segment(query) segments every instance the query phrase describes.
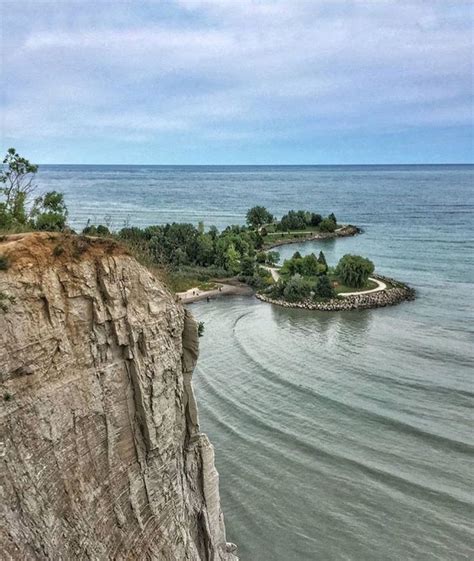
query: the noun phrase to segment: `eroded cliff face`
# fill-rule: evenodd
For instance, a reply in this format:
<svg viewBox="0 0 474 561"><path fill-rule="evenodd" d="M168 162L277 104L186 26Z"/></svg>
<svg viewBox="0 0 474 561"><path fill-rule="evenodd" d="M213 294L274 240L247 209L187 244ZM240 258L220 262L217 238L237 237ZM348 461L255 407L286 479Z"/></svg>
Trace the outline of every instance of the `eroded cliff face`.
<svg viewBox="0 0 474 561"><path fill-rule="evenodd" d="M207 437L200 433L191 377L199 353L195 321L152 274L113 243L70 236L31 234L8 237L0 242L0 254L9 258L8 270L0 270L0 336L2 500L0 547L3 559L130 559L172 561L235 561L235 546L226 542L213 449Z"/></svg>

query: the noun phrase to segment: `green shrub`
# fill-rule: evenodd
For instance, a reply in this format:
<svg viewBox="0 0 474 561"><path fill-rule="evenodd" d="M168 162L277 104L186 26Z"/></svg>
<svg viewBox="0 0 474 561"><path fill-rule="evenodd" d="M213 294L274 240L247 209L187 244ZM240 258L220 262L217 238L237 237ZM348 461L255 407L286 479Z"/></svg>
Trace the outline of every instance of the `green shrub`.
<svg viewBox="0 0 474 561"><path fill-rule="evenodd" d="M110 231L108 227L101 224L97 225L92 225L88 224L82 231L82 234L92 236L105 236L110 235Z"/></svg>
<svg viewBox="0 0 474 561"><path fill-rule="evenodd" d="M254 259L248 256L244 256L241 260L240 264L241 274L246 277L250 277L254 275L255 269L255 264Z"/></svg>
<svg viewBox="0 0 474 561"><path fill-rule="evenodd" d="M278 299L283 297L284 290L286 286L286 282L282 279L280 278L277 282L273 284L267 289L266 294L273 298Z"/></svg>
<svg viewBox="0 0 474 561"><path fill-rule="evenodd" d="M323 251L320 251L318 258L318 264L319 262L321 272L326 272L328 271L328 267L326 259L324 254Z"/></svg>
<svg viewBox="0 0 474 561"><path fill-rule="evenodd" d="M280 254L276 251L269 251L266 255L266 263L271 266L273 266L278 262L280 258Z"/></svg>
<svg viewBox="0 0 474 561"><path fill-rule="evenodd" d="M283 295L286 300L292 302L301 301L309 297L312 289L312 286L310 282L306 280L300 275L296 274L287 282L283 292Z"/></svg>
<svg viewBox="0 0 474 561"><path fill-rule="evenodd" d="M64 200L64 194L55 191L46 193L35 200L31 215L31 221L33 226L36 230L53 231L60 231L64 229L66 222L68 212Z"/></svg>
<svg viewBox="0 0 474 561"><path fill-rule="evenodd" d="M315 298L332 298L336 295L333 287L329 278L326 274L323 274L318 277L315 287Z"/></svg>
<svg viewBox="0 0 474 561"><path fill-rule="evenodd" d="M265 224L273 222L273 216L265 207L261 206L255 206L248 210L246 217L248 225L255 229Z"/></svg>
<svg viewBox="0 0 474 561"><path fill-rule="evenodd" d="M321 222L319 226L320 231L323 232L327 232L331 233L335 231L337 226L335 222L331 219L328 217L329 218L324 218Z"/></svg>

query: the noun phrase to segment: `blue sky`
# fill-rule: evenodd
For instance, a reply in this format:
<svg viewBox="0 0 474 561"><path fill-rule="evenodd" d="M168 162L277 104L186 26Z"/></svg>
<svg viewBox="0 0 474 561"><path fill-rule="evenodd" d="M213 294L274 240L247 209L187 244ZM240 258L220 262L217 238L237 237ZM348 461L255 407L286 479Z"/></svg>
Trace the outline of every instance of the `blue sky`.
<svg viewBox="0 0 474 561"><path fill-rule="evenodd" d="M460 0L188 0L150 1L0 0L2 41L1 80L1 150L12 146L37 163L276 164L420 163L473 162L473 2Z"/></svg>

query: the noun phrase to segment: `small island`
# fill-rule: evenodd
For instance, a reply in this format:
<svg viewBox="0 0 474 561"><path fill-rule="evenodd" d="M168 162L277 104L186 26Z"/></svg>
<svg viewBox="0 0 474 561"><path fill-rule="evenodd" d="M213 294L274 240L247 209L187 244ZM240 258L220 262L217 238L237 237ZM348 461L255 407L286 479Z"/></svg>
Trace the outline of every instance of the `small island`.
<svg viewBox="0 0 474 561"><path fill-rule="evenodd" d="M414 290L399 281L374 274L374 263L368 259L357 255L346 254L339 261L336 267L329 267L321 250L318 257L313 253L303 257L298 251L290 259L285 261L281 268L268 267L274 280L273 284L256 295L260 300L282 306L327 311L348 310L381 307L391 305L414 298Z"/></svg>
<svg viewBox="0 0 474 561"><path fill-rule="evenodd" d="M255 206L247 211L247 221L248 225L259 232L263 239L262 249L268 249L289 244L320 239L353 236L361 232L360 228L352 225L344 225L338 224L337 219L334 213L330 213L327 217L323 217L321 214L304 210L291 210L278 221L264 206Z"/></svg>

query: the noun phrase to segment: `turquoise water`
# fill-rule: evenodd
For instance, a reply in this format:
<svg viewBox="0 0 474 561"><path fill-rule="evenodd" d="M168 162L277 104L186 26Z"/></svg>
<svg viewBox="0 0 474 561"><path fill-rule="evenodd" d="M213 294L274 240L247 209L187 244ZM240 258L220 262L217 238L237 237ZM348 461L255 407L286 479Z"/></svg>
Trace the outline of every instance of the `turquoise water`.
<svg viewBox="0 0 474 561"><path fill-rule="evenodd" d="M474 331L474 166L281 167L125 168L44 166L39 176L41 188L64 190L74 226L84 225L88 217L101 221L106 213L117 227L125 221L141 225L172 220L224 225L243 221L247 207L263 203L278 215L291 208L307 208L324 214L334 211L339 219L362 226L364 234L353 238L281 247L282 258L295 252L324 251L330 264L349 251L373 258L378 272L410 283L418 292L416 301L385 309L330 314L273 307L246 296L193 304L192 311L206 325L195 380L202 426L216 446L216 459L221 478L221 492L229 540L238 543L242 561L431 561L472 560L474 545L473 519Z"/></svg>

